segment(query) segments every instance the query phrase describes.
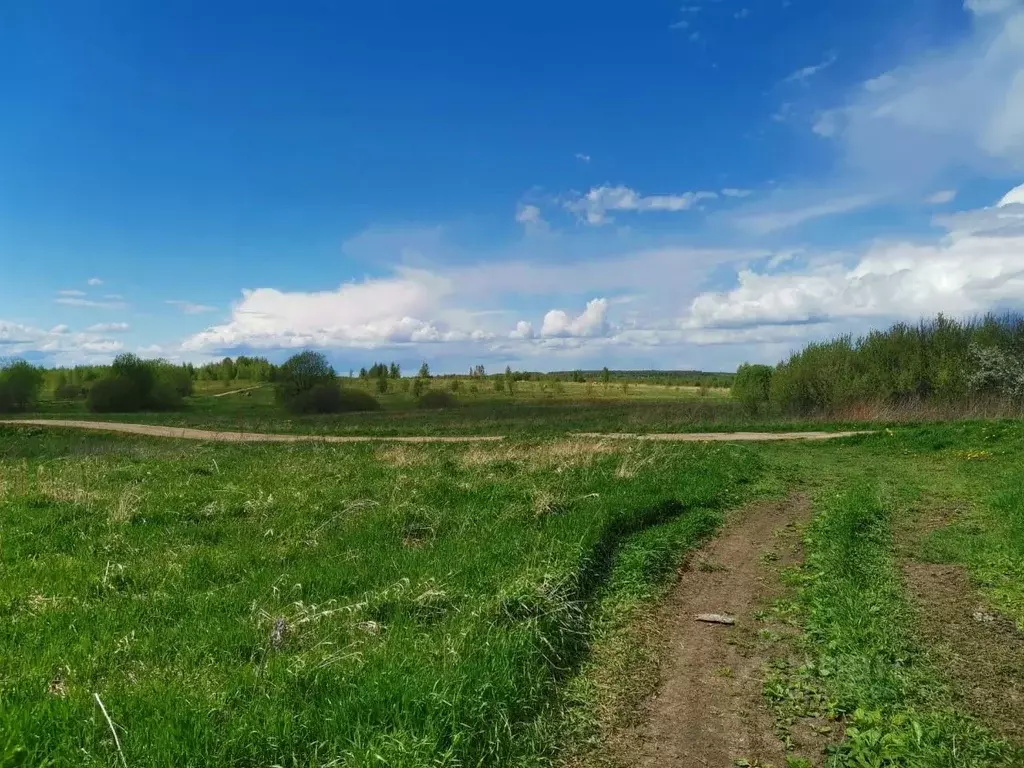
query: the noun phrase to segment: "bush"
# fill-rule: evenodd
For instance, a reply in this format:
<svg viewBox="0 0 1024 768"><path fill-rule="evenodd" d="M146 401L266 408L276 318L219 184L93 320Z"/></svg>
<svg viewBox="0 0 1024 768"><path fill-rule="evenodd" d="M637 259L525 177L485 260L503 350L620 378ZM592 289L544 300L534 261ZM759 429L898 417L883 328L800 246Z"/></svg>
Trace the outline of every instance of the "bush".
<svg viewBox="0 0 1024 768"><path fill-rule="evenodd" d="M420 378L416 378L413 382L411 390L414 398L420 398L428 385L426 381Z"/></svg>
<svg viewBox="0 0 1024 768"><path fill-rule="evenodd" d="M44 378L41 370L24 361L18 360L9 363L0 370L0 412L20 412L31 410L37 403L39 394Z"/></svg>
<svg viewBox="0 0 1024 768"><path fill-rule="evenodd" d="M137 382L127 378L112 376L96 381L90 389L87 396L87 407L91 412L98 413L132 412L141 410L144 404L143 393L138 389Z"/></svg>
<svg viewBox="0 0 1024 768"><path fill-rule="evenodd" d="M174 365L162 360L153 364L156 381L174 390L180 400L193 394L193 381L191 373L187 367Z"/></svg>
<svg viewBox="0 0 1024 768"><path fill-rule="evenodd" d="M304 351L289 358L279 370L277 375L276 396L279 403L294 413L331 412L312 410L320 405L330 405L335 395L319 389L315 395L308 394L316 388L332 386L338 390L336 373L323 354L312 351Z"/></svg>
<svg viewBox="0 0 1024 768"><path fill-rule="evenodd" d="M173 383L165 380L156 380L144 401L144 407L154 410L173 410L181 407L183 403L182 395L179 390Z"/></svg>
<svg viewBox="0 0 1024 768"><path fill-rule="evenodd" d="M54 399L60 401L69 401L81 398L87 391L81 386L70 384L64 384L57 387L54 391Z"/></svg>
<svg viewBox="0 0 1024 768"><path fill-rule="evenodd" d="M458 402L456 398L449 392L439 390L429 391L418 398L416 407L428 409L442 409L457 406Z"/></svg>
<svg viewBox="0 0 1024 768"><path fill-rule="evenodd" d="M744 364L739 367L731 389L731 396L742 404L745 410L751 413L756 413L769 402L773 373L771 366Z"/></svg>
<svg viewBox="0 0 1024 768"><path fill-rule="evenodd" d="M358 389L341 388L336 382L318 384L290 399L286 406L290 412L303 415L371 411L377 410L381 407L379 402L368 392Z"/></svg>

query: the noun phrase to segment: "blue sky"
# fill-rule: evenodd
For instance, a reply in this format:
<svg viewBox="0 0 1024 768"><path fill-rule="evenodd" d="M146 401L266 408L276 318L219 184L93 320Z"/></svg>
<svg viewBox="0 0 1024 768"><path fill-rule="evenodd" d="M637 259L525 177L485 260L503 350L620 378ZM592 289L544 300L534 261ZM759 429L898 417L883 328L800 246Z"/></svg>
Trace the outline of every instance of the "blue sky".
<svg viewBox="0 0 1024 768"><path fill-rule="evenodd" d="M745 360L773 361L808 340L939 312L967 314L1024 303L1024 193L995 205L1024 179L1024 3L1020 0L700 0L635 4L566 2L188 3L8 2L0 12L0 82L5 106L0 125L0 353L58 364L107 360L121 350L194 362L242 352L281 358L304 346L325 349L342 370L380 358L459 371L475 363L542 370L599 366L728 369Z"/></svg>

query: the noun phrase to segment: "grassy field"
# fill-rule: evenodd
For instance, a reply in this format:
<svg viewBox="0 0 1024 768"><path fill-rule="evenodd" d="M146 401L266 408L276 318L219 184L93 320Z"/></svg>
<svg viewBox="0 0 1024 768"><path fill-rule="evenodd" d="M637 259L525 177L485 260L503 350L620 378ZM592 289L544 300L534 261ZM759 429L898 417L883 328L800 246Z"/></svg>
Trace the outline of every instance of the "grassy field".
<svg viewBox="0 0 1024 768"><path fill-rule="evenodd" d="M443 409L419 409L411 393L395 392L377 396L382 406L380 411L330 415L294 416L285 412L275 401L272 385L227 395L254 385L240 381L227 388L219 382L197 382L197 391L178 411L117 414L89 414L83 401L59 402L45 399L30 417L85 418L251 432L272 432L318 434L413 435L505 435L526 439L562 435L571 432L663 432L801 429L840 429L845 424L828 419L766 417L748 414L722 390L709 390L703 397L696 388L629 383L624 393L621 386L593 384L588 397L586 384L560 382L561 392L553 392L553 383L521 382L513 397L482 389L474 394L465 386L455 397L455 406ZM433 380L433 389L445 389L444 380ZM370 392L370 386L355 379L354 383Z"/></svg>
<svg viewBox="0 0 1024 768"><path fill-rule="evenodd" d="M745 501L801 487L811 495L816 515L806 532L806 562L791 576L792 594L774 610L802 631L766 690L782 724L809 714L840 722L847 735L827 759L829 766L1024 766L1024 759L1003 727L1000 697L1021 681L999 679L984 713L963 706L959 691L989 683L961 678L920 629L920 610L903 583L908 563L958 563L989 610L1024 629L1024 485L1017 470L1024 450L1024 425L1007 421L906 428L831 443L770 445L612 443L566 439L564 423L548 424L535 436L489 445L223 445L0 426L0 765L132 766L545 765L585 751L602 739L600 712L650 675L650 656L615 654L664 591L681 559ZM617 683L587 684L608 660L628 658ZM453 429L487 431L467 418ZM123 759L98 701L114 723Z"/></svg>
<svg viewBox="0 0 1024 768"><path fill-rule="evenodd" d="M709 532L759 475L757 454L743 447L641 446L619 452L606 445L559 441L491 447L209 447L7 428L0 435L0 499L3 505L0 658L0 756L29 765L114 765L118 756L93 694L98 694L119 727L127 765L460 765L529 762L552 751L554 738L546 729L556 686L585 653L590 600L620 542L639 530L685 516L683 546ZM645 568L656 577L677 554L660 551Z"/></svg>

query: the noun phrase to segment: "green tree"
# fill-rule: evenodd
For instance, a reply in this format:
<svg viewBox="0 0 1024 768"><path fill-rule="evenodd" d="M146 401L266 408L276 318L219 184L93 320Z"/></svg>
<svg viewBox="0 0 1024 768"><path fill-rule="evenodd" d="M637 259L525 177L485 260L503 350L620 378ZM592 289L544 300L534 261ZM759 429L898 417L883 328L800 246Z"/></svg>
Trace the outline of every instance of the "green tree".
<svg viewBox="0 0 1024 768"><path fill-rule="evenodd" d="M601 373L601 382L606 389L611 380L611 375L610 371L607 367L603 367Z"/></svg>
<svg viewBox="0 0 1024 768"><path fill-rule="evenodd" d="M428 364L425 360L420 367L418 374L418 378L423 379L430 379L431 377L430 369Z"/></svg>
<svg viewBox="0 0 1024 768"><path fill-rule="evenodd" d="M744 409L749 413L755 414L766 406L769 402L771 393L773 370L769 365L759 365L743 364L738 369L731 391L732 397L741 403Z"/></svg>

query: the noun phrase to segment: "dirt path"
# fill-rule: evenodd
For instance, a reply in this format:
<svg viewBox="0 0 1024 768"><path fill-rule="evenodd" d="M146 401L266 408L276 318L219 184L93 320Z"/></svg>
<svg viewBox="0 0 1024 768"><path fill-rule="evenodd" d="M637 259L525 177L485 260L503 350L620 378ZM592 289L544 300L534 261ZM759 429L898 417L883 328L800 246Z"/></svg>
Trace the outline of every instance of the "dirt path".
<svg viewBox="0 0 1024 768"><path fill-rule="evenodd" d="M951 680L966 709L1002 736L1024 746L1024 719L1020 716L1024 703L1024 635L1012 621L995 613L972 586L965 569L956 565L941 565L909 561L904 564L904 572L910 594L918 608L921 636Z"/></svg>
<svg viewBox="0 0 1024 768"><path fill-rule="evenodd" d="M782 593L776 569L795 562L800 557L793 525L811 517L809 501L800 495L782 501L752 505L696 556L658 615L665 637L660 690L649 703L646 723L624 739L618 760L625 765L689 768L726 768L746 759L749 765L786 766L786 755L763 696L763 670L770 656L758 638L759 626L753 615L770 599ZM693 618L700 613L727 614L736 618L735 627L702 623ZM776 536L779 530L788 531L788 536Z"/></svg>
<svg viewBox="0 0 1024 768"><path fill-rule="evenodd" d="M307 442L350 443L381 442L430 443L465 443L502 441L504 436L390 436L283 434L217 431L181 427L84 420L38 419L18 419L14 420L0 420L0 424L71 428L195 440L226 442L281 442L286 443ZM863 432L809 432L765 433L738 432L734 433L681 433L677 434L577 433L575 437L591 439L629 439L668 442L708 442L802 440L825 440L867 433Z"/></svg>
<svg viewBox="0 0 1024 768"><path fill-rule="evenodd" d="M574 433L575 436L596 439L626 439L662 442L755 442L805 440L816 441L847 437L864 434L872 434L868 429L859 431L840 431L830 432L816 431L794 432L729 432L707 433L659 433L645 434L623 433Z"/></svg>
<svg viewBox="0 0 1024 768"><path fill-rule="evenodd" d="M208 397L219 398L252 391L263 388L264 385L257 385L213 394Z"/></svg>
<svg viewBox="0 0 1024 768"><path fill-rule="evenodd" d="M279 434L215 431L179 427L79 420L24 419L0 421L0 424L59 427L162 437L220 442L271 442L286 443L309 442L344 443L389 442L424 443L463 443L500 441L504 438L500 436L404 436L398 437L342 435Z"/></svg>

